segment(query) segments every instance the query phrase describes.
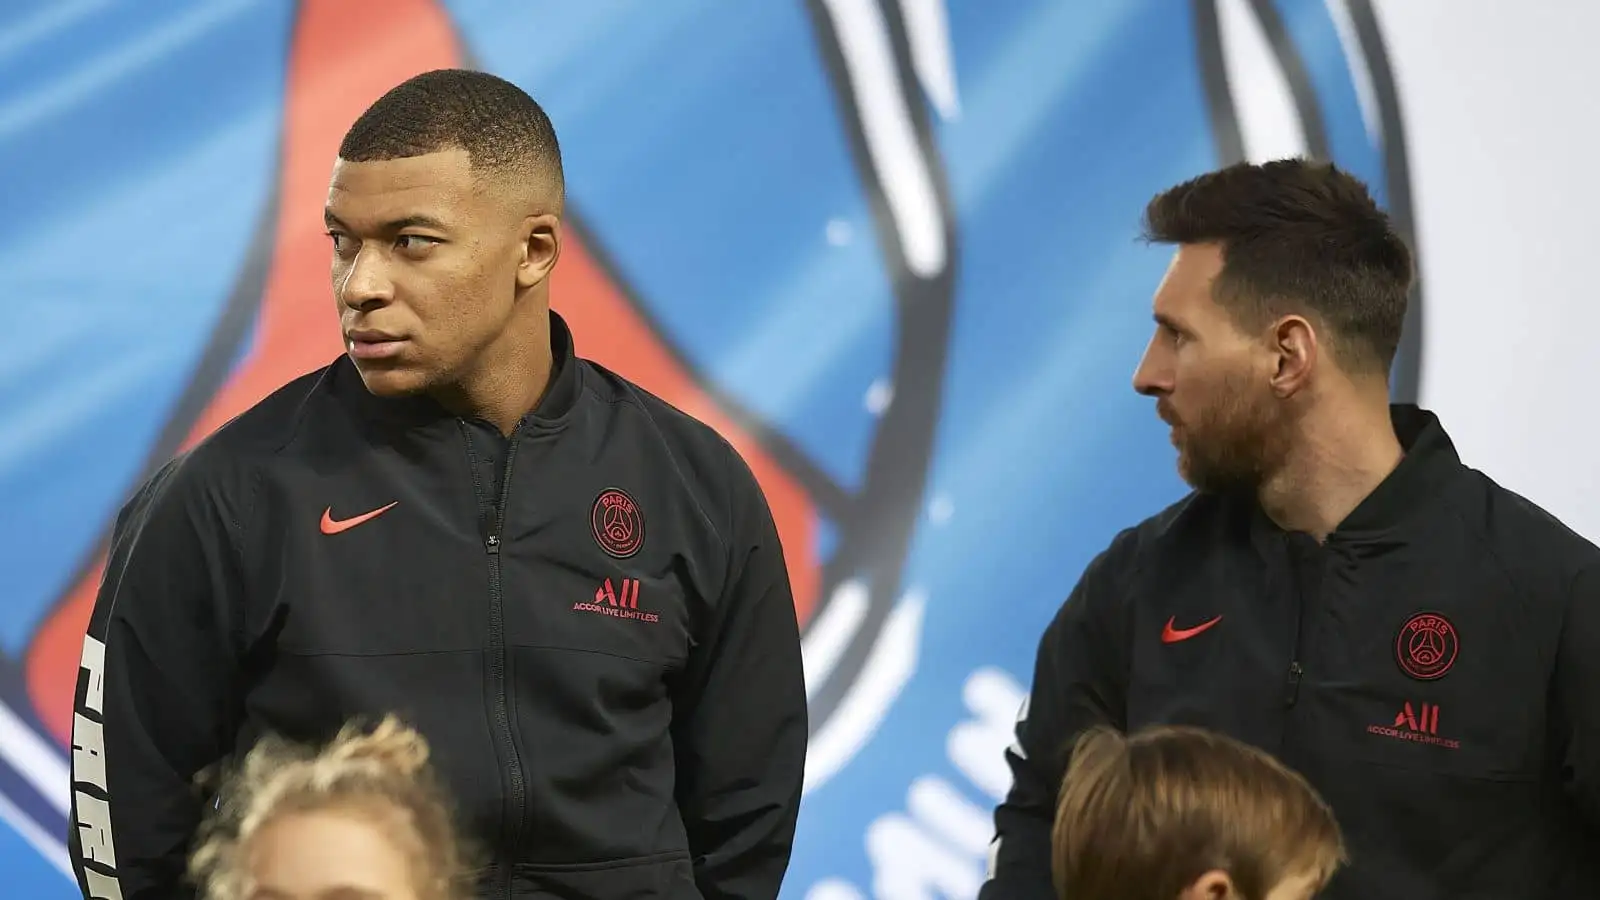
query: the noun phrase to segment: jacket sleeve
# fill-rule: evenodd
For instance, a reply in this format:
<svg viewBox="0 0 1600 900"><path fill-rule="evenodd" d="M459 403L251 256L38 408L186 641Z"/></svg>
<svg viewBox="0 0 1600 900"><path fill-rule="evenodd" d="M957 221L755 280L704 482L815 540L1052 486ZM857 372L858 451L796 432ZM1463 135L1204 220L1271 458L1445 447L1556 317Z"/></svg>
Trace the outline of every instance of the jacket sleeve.
<svg viewBox="0 0 1600 900"><path fill-rule="evenodd" d="M1557 737L1564 746L1563 752L1567 791L1592 838L1600 839L1600 564L1591 563L1575 579L1557 656L1553 688L1557 707L1555 719L1561 732Z"/></svg>
<svg viewBox="0 0 1600 900"><path fill-rule="evenodd" d="M754 477L730 449L734 513L729 534L732 566L723 594L701 625L675 694L673 731L677 768L677 799L687 832L696 884L705 900L771 900L776 897L790 858L804 773L808 720L797 620L784 556L768 505Z"/></svg>
<svg viewBox="0 0 1600 900"><path fill-rule="evenodd" d="M205 803L193 784L196 773L229 752L237 699L233 609L240 599L240 562L234 537L240 521L227 485L201 473L193 457L180 457L159 470L120 511L113 528L108 558L85 637L76 691L72 736L72 802L68 852L84 897L142 900L194 897L184 880L186 858Z"/></svg>
<svg viewBox="0 0 1600 900"><path fill-rule="evenodd" d="M1008 794L995 811L996 835L990 851L989 877L979 892L979 900L1056 900L1051 871L1051 834L1059 791L1074 738L1090 726L1105 723L1125 729L1126 652L1125 631L1120 625L1125 600L1122 589L1134 533L1125 531L1085 569L1083 576L1044 633L1038 647L1031 690L1017 722L1014 743L1004 752L1014 780Z"/></svg>

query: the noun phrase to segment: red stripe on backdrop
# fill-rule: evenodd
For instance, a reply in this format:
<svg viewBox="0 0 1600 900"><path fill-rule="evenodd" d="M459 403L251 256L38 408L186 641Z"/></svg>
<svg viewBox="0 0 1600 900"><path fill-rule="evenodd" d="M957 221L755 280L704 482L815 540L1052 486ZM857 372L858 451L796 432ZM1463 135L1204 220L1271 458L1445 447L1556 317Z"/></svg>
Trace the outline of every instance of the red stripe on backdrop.
<svg viewBox="0 0 1600 900"><path fill-rule="evenodd" d="M261 301L256 345L190 429L185 450L287 381L326 364L342 352L328 279L328 250L320 216L331 166L346 128L372 101L397 83L421 71L461 65L461 55L451 22L436 0L386 0L381 6L337 0L303 0L292 38L283 134L281 194L274 252ZM677 362L578 240L569 237L553 285L556 306L568 320L584 355L626 376L717 429L739 449L765 489L785 550L794 583L797 618L804 624L815 607L820 577L815 553L816 514L806 492L748 435L736 427ZM103 570L103 556L62 600L35 636L27 658L28 688L38 716L64 746L69 740L74 692L83 636Z"/></svg>

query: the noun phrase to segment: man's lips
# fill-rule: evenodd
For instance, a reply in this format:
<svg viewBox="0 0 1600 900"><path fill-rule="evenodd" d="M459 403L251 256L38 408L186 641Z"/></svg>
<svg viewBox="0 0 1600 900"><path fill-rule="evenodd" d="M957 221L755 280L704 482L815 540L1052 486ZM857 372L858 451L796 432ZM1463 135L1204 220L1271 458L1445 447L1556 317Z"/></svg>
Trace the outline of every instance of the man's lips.
<svg viewBox="0 0 1600 900"><path fill-rule="evenodd" d="M346 337L350 355L357 359L368 360L388 358L397 355L407 342L405 338L382 331L367 329L348 331Z"/></svg>

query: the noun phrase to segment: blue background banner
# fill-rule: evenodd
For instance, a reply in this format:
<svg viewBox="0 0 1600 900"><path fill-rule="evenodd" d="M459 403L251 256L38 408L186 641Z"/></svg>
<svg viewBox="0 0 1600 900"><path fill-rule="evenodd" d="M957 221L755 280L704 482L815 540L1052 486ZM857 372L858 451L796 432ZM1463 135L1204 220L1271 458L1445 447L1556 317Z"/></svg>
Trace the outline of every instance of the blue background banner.
<svg viewBox="0 0 1600 900"><path fill-rule="evenodd" d="M555 285L556 305L573 321L578 347L725 431L768 487L795 574L814 724L807 788L786 897L970 898L982 880L993 809L1009 782L1001 754L1028 683L1037 635L1112 533L1182 495L1164 428L1128 382L1151 328L1148 303L1169 254L1137 240L1139 214L1152 193L1218 165L1286 144L1330 156L1367 180L1407 227L1411 216L1399 119L1371 12L1363 2L1174 3L1169 0L875 0L430 2L22 0L0 9L0 162L7 212L0 225L0 855L10 896L70 897L65 858L69 714L82 634L111 517L151 468L275 386L339 352L318 211L339 134L385 88L422 69L454 64L491 70L527 88L553 116L566 158L574 246ZM1276 107L1240 71L1270 74ZM1402 371L1415 389L1415 328Z"/></svg>

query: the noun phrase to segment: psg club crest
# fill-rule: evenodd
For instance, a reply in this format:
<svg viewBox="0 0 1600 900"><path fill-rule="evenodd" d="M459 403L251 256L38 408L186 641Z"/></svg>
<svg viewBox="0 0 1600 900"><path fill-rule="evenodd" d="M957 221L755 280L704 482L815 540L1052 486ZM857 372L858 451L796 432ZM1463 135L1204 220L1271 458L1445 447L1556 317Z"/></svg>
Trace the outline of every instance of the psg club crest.
<svg viewBox="0 0 1600 900"><path fill-rule="evenodd" d="M594 537L603 550L610 555L618 559L632 557L642 546L644 535L643 519L638 506L629 494L619 488L608 488L598 496L591 510L591 523Z"/></svg>
<svg viewBox="0 0 1600 900"><path fill-rule="evenodd" d="M1399 666L1407 675L1417 680L1430 681L1443 677L1454 665L1459 647L1457 634L1452 624L1443 616L1435 613L1425 612L1412 615L1399 630L1396 640L1396 658Z"/></svg>

